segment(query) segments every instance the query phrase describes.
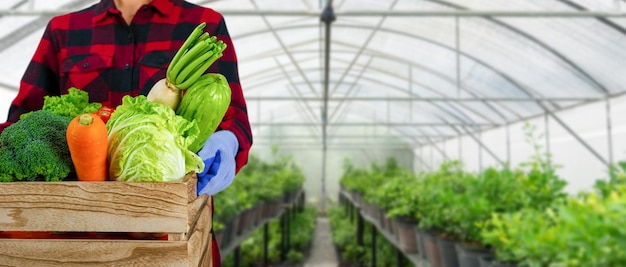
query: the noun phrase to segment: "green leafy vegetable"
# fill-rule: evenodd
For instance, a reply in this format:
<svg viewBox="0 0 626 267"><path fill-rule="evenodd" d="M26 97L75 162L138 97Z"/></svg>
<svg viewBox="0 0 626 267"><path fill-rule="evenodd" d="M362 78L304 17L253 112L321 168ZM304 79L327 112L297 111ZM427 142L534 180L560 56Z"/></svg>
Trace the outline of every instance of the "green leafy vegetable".
<svg viewBox="0 0 626 267"><path fill-rule="evenodd" d="M227 80L222 74L214 73L209 73L203 75L193 84L187 89L180 104L176 110L177 114L191 121L195 120L199 127L200 133L197 139L190 146L190 151L198 152L202 147L211 134L213 134L222 120L231 102L231 90Z"/></svg>
<svg viewBox="0 0 626 267"><path fill-rule="evenodd" d="M135 97L125 96L122 101L122 105L118 106L107 124L109 146L108 153L110 165L109 178L122 181L137 182L160 182L179 181L188 173L192 171L198 172L204 169L203 162L199 156L187 149L191 143L198 136L199 130L196 124L176 115L171 108L155 103L149 102L145 96L139 96Z"/></svg>
<svg viewBox="0 0 626 267"><path fill-rule="evenodd" d="M6 182L15 181L33 181L42 179L46 181L60 181L69 175L73 168L65 136L66 130L72 118L57 115L44 110L34 111L34 112L8 127L0 135L0 181Z"/></svg>
<svg viewBox="0 0 626 267"><path fill-rule="evenodd" d="M87 92L73 87L68 89L68 94L64 94L59 96L44 96L44 104L41 110L45 110L57 115L66 116L72 118L85 113L94 113L103 106L99 103L89 103L89 97ZM21 116L22 119L31 113L26 113Z"/></svg>

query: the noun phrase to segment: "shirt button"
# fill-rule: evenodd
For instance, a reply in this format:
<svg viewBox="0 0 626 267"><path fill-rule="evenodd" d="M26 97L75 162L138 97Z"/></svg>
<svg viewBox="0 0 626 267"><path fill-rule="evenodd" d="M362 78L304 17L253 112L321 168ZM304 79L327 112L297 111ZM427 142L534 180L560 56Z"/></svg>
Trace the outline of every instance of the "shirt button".
<svg viewBox="0 0 626 267"><path fill-rule="evenodd" d="M133 39L133 34L131 33L130 32L127 36L128 39Z"/></svg>
<svg viewBox="0 0 626 267"><path fill-rule="evenodd" d="M87 62L83 64L83 68L87 68L89 65L89 63Z"/></svg>
<svg viewBox="0 0 626 267"><path fill-rule="evenodd" d="M150 8L148 6L144 6L143 9L145 11L146 11Z"/></svg>
<svg viewBox="0 0 626 267"><path fill-rule="evenodd" d="M165 63L165 59L161 58L159 58L158 61L159 64L161 64Z"/></svg>
<svg viewBox="0 0 626 267"><path fill-rule="evenodd" d="M125 69L128 70L130 69L130 65L128 62L125 66Z"/></svg>

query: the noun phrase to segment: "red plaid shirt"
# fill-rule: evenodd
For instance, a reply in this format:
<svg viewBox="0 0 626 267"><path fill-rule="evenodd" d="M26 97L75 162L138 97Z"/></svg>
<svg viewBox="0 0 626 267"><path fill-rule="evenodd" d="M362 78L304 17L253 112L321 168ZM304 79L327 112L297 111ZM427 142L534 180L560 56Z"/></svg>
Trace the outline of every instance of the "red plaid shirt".
<svg viewBox="0 0 626 267"><path fill-rule="evenodd" d="M112 0L103 0L96 4L83 10L53 18L48 25L21 82L18 94L11 105L7 122L0 125L0 131L17 120L21 114L42 108L44 96L66 94L71 86L87 91L92 102L99 102L106 106L115 107L121 104L122 97L126 95L146 95L157 81L165 77L166 69L174 55L194 28L202 22L206 22L205 31L226 43L227 47L221 59L211 66L207 72L220 73L227 77L232 91L232 102L218 130L231 130L239 140L239 150L236 157L237 171L246 164L252 140L246 105L239 79L236 55L223 17L218 12L180 0L154 0L137 11L130 25L126 23Z"/></svg>

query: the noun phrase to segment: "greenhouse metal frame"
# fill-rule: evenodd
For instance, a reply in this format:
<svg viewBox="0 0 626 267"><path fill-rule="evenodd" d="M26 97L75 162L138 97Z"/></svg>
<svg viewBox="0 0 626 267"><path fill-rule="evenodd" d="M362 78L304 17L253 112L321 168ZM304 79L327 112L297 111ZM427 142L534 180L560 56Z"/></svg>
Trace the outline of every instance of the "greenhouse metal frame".
<svg viewBox="0 0 626 267"><path fill-rule="evenodd" d="M555 130L567 133L557 138L567 138L596 161L596 174L619 159L618 149L626 148L614 131L626 123L614 122L626 89L626 11L622 0L526 0L506 1L484 0L460 1L416 0L364 1L353 0L317 1L225 1L191 1L213 8L225 15L239 58L240 72L255 138L254 150L265 150L272 145L291 152L313 151L317 163L308 170L319 169L313 176L321 176L321 199L327 195L327 175L330 163L328 152L342 158L347 153L359 154L370 160L403 151L412 169L436 168L437 162L458 158L471 158L478 161L477 167L518 162L515 139L510 133L529 120L541 127L545 149L551 153ZM13 0L0 3L0 23L13 26L0 32L0 54L4 62L14 63L0 67L8 74L0 79L0 87L14 93L43 29L51 17L87 7L98 1L57 1ZM593 106L592 122L602 125L583 127L567 112ZM600 141L589 142L589 135L601 135ZM489 133L500 138L495 148ZM303 155L299 161L311 164ZM8 110L6 99L3 109Z"/></svg>

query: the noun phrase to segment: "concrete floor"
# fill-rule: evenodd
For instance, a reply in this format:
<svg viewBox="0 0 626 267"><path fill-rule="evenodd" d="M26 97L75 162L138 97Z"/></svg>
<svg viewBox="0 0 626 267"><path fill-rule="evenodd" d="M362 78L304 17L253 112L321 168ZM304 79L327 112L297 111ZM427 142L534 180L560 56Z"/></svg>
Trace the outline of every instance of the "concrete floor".
<svg viewBox="0 0 626 267"><path fill-rule="evenodd" d="M318 217L316 223L315 236L312 242L312 246L309 257L305 260L304 267L339 267L338 258L332 242L329 222L327 217Z"/></svg>

